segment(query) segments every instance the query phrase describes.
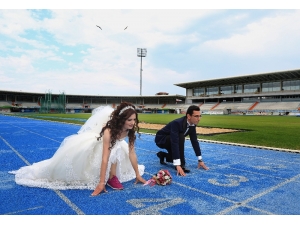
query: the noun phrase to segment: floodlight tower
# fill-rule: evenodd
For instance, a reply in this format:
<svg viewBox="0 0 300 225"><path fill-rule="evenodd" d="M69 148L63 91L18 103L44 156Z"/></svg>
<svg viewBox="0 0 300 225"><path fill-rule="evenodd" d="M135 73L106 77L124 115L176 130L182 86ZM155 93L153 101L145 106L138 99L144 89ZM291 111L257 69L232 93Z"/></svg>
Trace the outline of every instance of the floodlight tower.
<svg viewBox="0 0 300 225"><path fill-rule="evenodd" d="M140 95L142 95L142 57L146 57L147 53L147 49L145 48L137 48L137 56L141 58L141 62L140 73Z"/></svg>

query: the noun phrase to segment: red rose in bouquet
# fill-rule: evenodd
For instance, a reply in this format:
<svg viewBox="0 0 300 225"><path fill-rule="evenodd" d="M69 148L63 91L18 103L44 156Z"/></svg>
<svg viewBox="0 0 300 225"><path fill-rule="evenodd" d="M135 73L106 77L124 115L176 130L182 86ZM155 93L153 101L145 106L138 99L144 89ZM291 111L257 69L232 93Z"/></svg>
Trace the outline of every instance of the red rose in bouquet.
<svg viewBox="0 0 300 225"><path fill-rule="evenodd" d="M169 171L167 170L159 170L157 174L153 176L150 180L149 180L143 185L148 185L148 183L151 187L152 186L156 184L164 186L167 185L171 184L172 180L172 177Z"/></svg>

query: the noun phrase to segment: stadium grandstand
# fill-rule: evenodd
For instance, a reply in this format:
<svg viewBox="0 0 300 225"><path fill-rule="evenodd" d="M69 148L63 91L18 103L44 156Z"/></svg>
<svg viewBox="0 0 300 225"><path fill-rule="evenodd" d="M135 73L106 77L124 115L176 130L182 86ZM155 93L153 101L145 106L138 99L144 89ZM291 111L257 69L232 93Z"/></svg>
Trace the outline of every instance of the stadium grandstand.
<svg viewBox="0 0 300 225"><path fill-rule="evenodd" d="M57 103L57 99L65 99L65 113L87 113L100 106L110 105L114 108L122 102L126 101L134 104L140 113L180 113L186 108L184 103L185 101L185 96L179 95L170 95L165 92L160 92L152 96L116 96L84 95L70 95L62 93L60 94L54 94L50 92L44 93L38 93L20 92L5 90L0 90L0 112L33 112L52 113L61 112L56 105L62 105Z"/></svg>
<svg viewBox="0 0 300 225"><path fill-rule="evenodd" d="M231 114L264 115L299 115L300 111L300 69L296 70L292 70L266 73L240 76L198 81L185 83L174 84L178 86L186 89L185 104L189 105L192 104L199 105L203 114Z"/></svg>
<svg viewBox="0 0 300 225"><path fill-rule="evenodd" d="M63 112L68 113L78 113L91 112L92 109L102 105L110 105L114 108L120 103L125 101L133 103L140 113L184 113L188 106L192 104L199 105L203 114L230 114L253 115L300 115L300 69L297 70L293 70L265 73L239 76L198 81L176 84L175 85L186 89L186 95L170 95L166 92L160 92L152 96L121 96L79 95L43 93L37 93L21 92L6 90L0 90L0 112L45 112L45 103L48 114L59 111L54 105L63 105Z"/></svg>

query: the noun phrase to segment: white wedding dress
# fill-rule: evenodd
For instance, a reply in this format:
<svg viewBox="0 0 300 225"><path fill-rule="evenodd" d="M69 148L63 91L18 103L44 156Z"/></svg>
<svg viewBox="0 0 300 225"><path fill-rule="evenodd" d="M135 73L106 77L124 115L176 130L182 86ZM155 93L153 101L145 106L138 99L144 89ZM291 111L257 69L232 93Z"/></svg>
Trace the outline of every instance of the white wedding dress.
<svg viewBox="0 0 300 225"><path fill-rule="evenodd" d="M35 163L29 166L22 167L18 170L9 172L15 175L15 180L17 184L32 187L55 189L63 190L68 189L87 189L94 190L99 182L101 164L103 147L102 139L97 141L102 128L108 120L111 113L114 109L109 106L95 108L91 116L76 134L66 137L63 141L58 149L55 153L52 158ZM136 175L128 156L129 152L128 143L123 139L117 141L110 154L106 175L105 182L108 180L109 174L109 169L112 163L117 162L117 173L116 175L121 183L134 179L135 179ZM138 165L140 175L143 176L145 167L142 165Z"/></svg>

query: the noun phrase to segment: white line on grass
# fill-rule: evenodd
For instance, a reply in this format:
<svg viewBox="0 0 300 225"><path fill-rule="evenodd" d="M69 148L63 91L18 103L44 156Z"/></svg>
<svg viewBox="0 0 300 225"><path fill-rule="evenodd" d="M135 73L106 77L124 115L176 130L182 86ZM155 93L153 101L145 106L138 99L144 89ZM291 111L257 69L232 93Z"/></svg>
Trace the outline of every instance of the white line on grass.
<svg viewBox="0 0 300 225"><path fill-rule="evenodd" d="M291 149L279 148L263 146L252 145L236 143L228 142L217 141L211 140L202 139L198 139L199 142L203 142L219 144L230 145L244 147L256 148L261 149L270 150L286 152L299 153L300 153L300 150L296 149ZM149 133L145 133L141 132L141 134L146 134L155 136L155 134ZM186 136L186 140L189 140L188 136L187 138Z"/></svg>

